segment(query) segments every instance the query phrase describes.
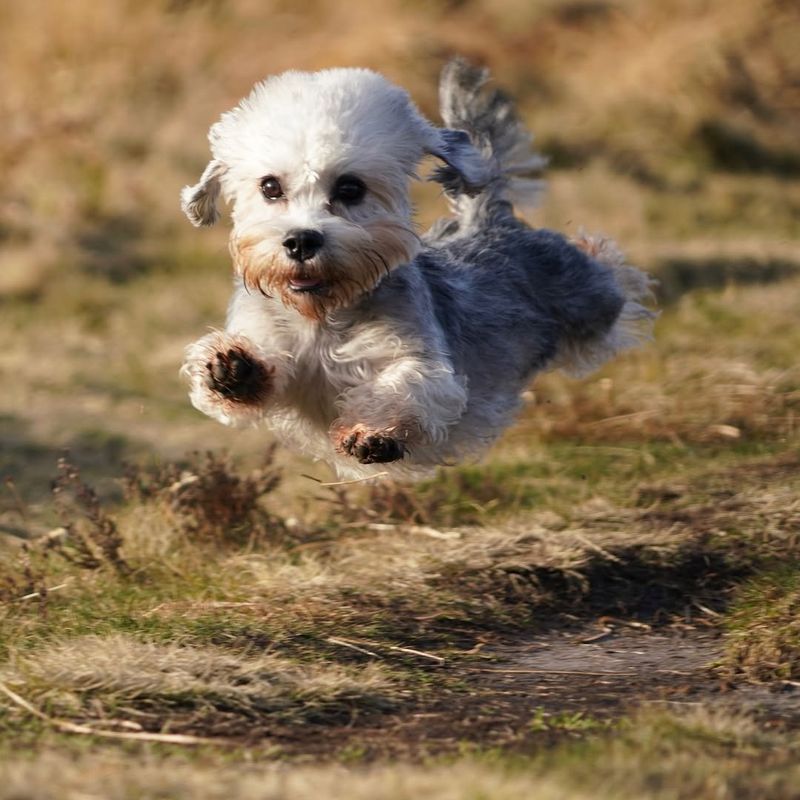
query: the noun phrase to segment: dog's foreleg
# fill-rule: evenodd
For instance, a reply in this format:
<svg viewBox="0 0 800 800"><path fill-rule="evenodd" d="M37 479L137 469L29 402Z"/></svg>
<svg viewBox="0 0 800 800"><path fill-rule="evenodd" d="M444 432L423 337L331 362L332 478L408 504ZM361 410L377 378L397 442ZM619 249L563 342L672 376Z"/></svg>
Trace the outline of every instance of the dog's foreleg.
<svg viewBox="0 0 800 800"><path fill-rule="evenodd" d="M279 387L282 374L280 359L270 357L244 335L215 331L203 337L187 347L181 372L190 382L190 401L199 410L224 424L239 427L258 423L264 416Z"/></svg>
<svg viewBox="0 0 800 800"><path fill-rule="evenodd" d="M436 445L446 441L449 428L463 415L467 402L466 380L456 375L447 363L405 356L379 371L369 380L346 391L339 402L340 414L331 431L336 450L365 464L397 461L417 445Z"/></svg>

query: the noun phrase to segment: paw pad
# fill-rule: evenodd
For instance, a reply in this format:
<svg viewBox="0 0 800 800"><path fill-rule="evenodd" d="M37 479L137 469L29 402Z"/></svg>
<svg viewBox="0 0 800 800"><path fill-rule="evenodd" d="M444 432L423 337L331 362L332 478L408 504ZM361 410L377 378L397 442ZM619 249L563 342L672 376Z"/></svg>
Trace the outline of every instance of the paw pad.
<svg viewBox="0 0 800 800"><path fill-rule="evenodd" d="M206 365L207 374L206 381L208 387L226 399L246 403L256 403L264 400L271 389L271 370L248 354L242 348L231 348L224 351L218 351Z"/></svg>
<svg viewBox="0 0 800 800"><path fill-rule="evenodd" d="M354 457L362 464L385 463L399 460L403 458L405 453L405 444L400 440L384 434L368 434L360 431L356 431L344 436L340 441L338 450Z"/></svg>

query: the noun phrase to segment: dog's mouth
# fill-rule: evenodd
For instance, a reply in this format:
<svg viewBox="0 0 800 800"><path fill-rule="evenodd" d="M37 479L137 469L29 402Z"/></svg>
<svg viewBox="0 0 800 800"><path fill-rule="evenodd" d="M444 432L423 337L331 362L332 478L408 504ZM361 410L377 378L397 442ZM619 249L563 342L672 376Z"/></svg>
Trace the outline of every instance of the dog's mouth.
<svg viewBox="0 0 800 800"><path fill-rule="evenodd" d="M289 289L293 292L298 293L307 293L316 294L323 293L327 287L327 283L319 277L311 276L303 274L299 274L291 277L288 282Z"/></svg>

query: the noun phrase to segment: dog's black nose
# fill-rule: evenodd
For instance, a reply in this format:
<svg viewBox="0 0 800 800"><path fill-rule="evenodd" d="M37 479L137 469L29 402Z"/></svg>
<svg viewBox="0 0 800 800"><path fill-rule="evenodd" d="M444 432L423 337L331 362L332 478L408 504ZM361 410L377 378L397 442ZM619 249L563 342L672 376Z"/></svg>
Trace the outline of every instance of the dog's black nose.
<svg viewBox="0 0 800 800"><path fill-rule="evenodd" d="M302 262L312 258L321 248L324 242L324 238L321 232L314 230L296 230L290 232L282 243L289 257L294 260Z"/></svg>

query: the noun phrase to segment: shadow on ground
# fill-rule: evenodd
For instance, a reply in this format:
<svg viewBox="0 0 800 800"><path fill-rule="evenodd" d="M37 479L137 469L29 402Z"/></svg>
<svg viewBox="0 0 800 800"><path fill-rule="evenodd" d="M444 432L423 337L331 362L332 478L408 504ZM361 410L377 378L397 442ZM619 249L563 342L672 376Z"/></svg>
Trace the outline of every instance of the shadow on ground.
<svg viewBox="0 0 800 800"><path fill-rule="evenodd" d="M688 257L673 257L658 261L653 271L658 280L657 296L660 304L666 305L674 303L684 295L694 290L703 289L719 289L731 285L760 285L773 283L800 275L800 263L790 259L778 258L763 258L745 256L736 258L726 257L692 258Z"/></svg>

